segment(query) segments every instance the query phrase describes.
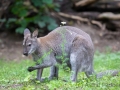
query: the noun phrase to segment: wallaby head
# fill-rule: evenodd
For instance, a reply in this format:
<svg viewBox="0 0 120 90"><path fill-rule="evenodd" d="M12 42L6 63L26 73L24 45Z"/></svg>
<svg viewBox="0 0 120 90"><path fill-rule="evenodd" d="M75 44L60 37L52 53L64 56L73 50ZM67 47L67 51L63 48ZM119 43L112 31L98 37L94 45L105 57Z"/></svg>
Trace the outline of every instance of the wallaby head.
<svg viewBox="0 0 120 90"><path fill-rule="evenodd" d="M23 46L23 54L27 56L30 54L34 53L36 50L38 45L37 38L38 34L38 30L36 30L31 34L30 30L29 29L25 29L24 31L24 35Z"/></svg>

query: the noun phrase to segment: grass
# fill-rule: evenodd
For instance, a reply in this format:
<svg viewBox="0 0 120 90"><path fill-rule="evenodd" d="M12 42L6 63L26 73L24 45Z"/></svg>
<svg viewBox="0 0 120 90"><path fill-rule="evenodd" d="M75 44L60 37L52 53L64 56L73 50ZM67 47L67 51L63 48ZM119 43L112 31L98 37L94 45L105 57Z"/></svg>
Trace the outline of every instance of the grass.
<svg viewBox="0 0 120 90"><path fill-rule="evenodd" d="M83 73L79 73L78 78L78 82L76 83L71 82L69 78L70 76L70 72L65 72L64 70L60 69L59 74L59 80L52 80L50 81L46 79L45 80L44 82L32 81L31 79L37 78L36 77L36 71L34 71L30 73L27 70L28 67L34 65L34 62L30 60L12 61L8 61L0 60L0 90L95 90L119 90L120 84L120 76L113 77L107 76L104 77L100 79L95 79L94 77L90 79L86 78L85 74ZM94 59L94 67L96 72L105 71L105 70L120 69L120 52L115 52L117 53L96 53ZM46 68L43 73L43 77L48 77L49 75L49 68ZM68 80L68 82L64 82L63 79Z"/></svg>

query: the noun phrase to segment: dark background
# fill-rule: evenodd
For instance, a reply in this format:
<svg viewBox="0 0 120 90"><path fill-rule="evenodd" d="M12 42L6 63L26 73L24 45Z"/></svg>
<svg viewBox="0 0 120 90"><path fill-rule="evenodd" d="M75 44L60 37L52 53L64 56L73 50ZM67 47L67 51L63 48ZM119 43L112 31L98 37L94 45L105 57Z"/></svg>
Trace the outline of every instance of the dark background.
<svg viewBox="0 0 120 90"><path fill-rule="evenodd" d="M32 32L36 29L40 30L39 31L39 36L43 36L45 35L56 28L56 27L60 26L62 21L64 21L68 23L66 25L74 26L79 28L90 34L91 37L95 46L95 51L105 52L108 51L112 51L112 52L116 51L120 51L120 1L118 0L0 0L0 59L11 60L18 60L25 59L25 58L22 54L22 48L23 32L25 28L29 28Z"/></svg>

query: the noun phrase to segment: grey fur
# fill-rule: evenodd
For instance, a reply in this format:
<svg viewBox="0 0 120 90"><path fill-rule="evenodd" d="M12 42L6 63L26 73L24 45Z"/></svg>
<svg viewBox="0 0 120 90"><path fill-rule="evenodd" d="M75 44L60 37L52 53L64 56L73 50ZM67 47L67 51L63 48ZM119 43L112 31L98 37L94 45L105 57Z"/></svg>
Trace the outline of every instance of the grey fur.
<svg viewBox="0 0 120 90"><path fill-rule="evenodd" d="M34 37L30 37L26 39L26 41L24 45L24 55L27 51L27 55L30 54L32 54L33 58L36 63L36 66L30 67L29 66L28 71L38 70L37 75L37 79L41 81L42 81L41 77L42 73L42 70L47 67L51 67L49 79L53 79L51 78L56 77L58 78L58 67L56 67L56 63L62 63L61 58L55 58L63 55L63 53L67 55L64 56L70 60L66 61L67 65L70 67L71 71L71 80L73 81L77 81L77 76L78 72L85 72L86 76L89 77L90 77L90 75L94 74L93 61L94 51L94 47L91 39L89 35L83 31L77 28L69 26L61 26L63 27L59 27L54 30L47 35L43 37L38 38ZM33 32L33 36L34 34L38 35L37 34L36 32ZM30 46L29 47L29 42L32 45ZM26 35L23 36L26 37Z"/></svg>

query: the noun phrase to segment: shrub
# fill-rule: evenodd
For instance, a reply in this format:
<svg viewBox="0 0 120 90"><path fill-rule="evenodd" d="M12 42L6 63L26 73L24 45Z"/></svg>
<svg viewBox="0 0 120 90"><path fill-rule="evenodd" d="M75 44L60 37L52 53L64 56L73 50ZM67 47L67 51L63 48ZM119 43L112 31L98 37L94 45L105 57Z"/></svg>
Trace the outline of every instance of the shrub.
<svg viewBox="0 0 120 90"><path fill-rule="evenodd" d="M35 28L35 27L39 29L40 32L44 32L43 31L42 29L46 27L48 30L52 30L57 27L57 25L55 19L52 18L49 13L54 10L55 11L59 11L59 6L58 4L53 2L53 0L15 0L13 4L11 5L10 10L10 12L14 15L13 19L12 17L8 18L7 22L6 20L6 26L5 24L6 28L12 29L10 28L15 27L16 27L16 33L18 33L22 34L25 28L28 27L32 30L36 29Z"/></svg>

